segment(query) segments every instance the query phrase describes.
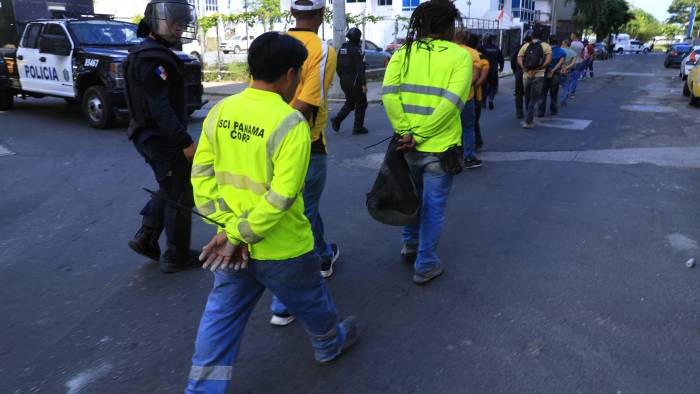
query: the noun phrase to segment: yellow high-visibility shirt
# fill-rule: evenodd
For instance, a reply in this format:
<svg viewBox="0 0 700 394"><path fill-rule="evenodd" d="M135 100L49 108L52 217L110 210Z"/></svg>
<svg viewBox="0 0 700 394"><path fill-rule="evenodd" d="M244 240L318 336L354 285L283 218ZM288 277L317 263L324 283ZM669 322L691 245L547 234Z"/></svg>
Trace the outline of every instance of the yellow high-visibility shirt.
<svg viewBox="0 0 700 394"><path fill-rule="evenodd" d="M471 86L473 62L469 53L453 42L442 40L427 39L414 42L407 61L405 46L394 53L386 69L382 91L382 98L387 115L396 133L403 135L409 133L413 135L417 143L416 150L423 152L443 152L453 146L461 145L461 130L460 113L467 100Z"/></svg>
<svg viewBox="0 0 700 394"><path fill-rule="evenodd" d="M239 94L225 98L212 108L206 118L193 163L191 177L196 207L199 212L225 224L225 230L230 241L235 244L242 242L248 244L251 258L259 260L284 260L300 256L313 250L314 241L310 225L304 214L303 200L301 194L310 156L309 126L301 113L293 109L277 93L248 88Z"/></svg>

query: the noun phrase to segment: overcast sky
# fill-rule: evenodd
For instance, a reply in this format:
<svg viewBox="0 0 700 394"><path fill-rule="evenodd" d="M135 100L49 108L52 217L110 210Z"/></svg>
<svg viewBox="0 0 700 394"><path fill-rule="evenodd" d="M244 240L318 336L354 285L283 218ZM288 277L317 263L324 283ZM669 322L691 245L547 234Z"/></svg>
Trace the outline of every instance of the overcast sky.
<svg viewBox="0 0 700 394"><path fill-rule="evenodd" d="M628 0L629 3L634 6L642 9L654 15L658 19L662 22L669 17L668 13L666 12L672 0Z"/></svg>

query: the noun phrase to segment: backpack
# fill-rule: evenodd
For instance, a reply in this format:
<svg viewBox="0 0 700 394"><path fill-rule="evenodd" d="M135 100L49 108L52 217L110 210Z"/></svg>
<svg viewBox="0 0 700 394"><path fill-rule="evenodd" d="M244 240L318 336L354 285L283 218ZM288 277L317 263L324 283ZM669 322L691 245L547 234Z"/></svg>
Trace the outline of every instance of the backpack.
<svg viewBox="0 0 700 394"><path fill-rule="evenodd" d="M523 60L523 65L526 70L535 70L541 67L544 63L544 53L541 42L539 41L535 43L529 43L524 55Z"/></svg>

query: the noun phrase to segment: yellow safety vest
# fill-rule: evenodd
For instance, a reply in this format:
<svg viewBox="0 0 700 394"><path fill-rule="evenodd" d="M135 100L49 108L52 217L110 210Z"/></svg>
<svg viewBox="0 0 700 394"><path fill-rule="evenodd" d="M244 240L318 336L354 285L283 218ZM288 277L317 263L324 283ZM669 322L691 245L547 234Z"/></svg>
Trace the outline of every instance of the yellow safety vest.
<svg viewBox="0 0 700 394"><path fill-rule="evenodd" d="M229 239L236 244L243 242L249 245L251 258L259 260L282 260L297 257L313 250L314 241L310 225L304 214L304 207L301 195L310 155L309 127L303 116L284 102L277 93L248 88L241 93L222 100L207 115L194 159L191 174L195 203L199 212L225 224L225 230Z"/></svg>
<svg viewBox="0 0 700 394"><path fill-rule="evenodd" d="M461 130L460 113L467 100L472 78L472 59L468 52L451 42L442 40L425 39L413 43L407 65L405 46L394 53L387 67L383 83L382 98L386 113L395 131L401 135L412 133L417 143L416 150L424 152L443 152L453 146L461 145Z"/></svg>

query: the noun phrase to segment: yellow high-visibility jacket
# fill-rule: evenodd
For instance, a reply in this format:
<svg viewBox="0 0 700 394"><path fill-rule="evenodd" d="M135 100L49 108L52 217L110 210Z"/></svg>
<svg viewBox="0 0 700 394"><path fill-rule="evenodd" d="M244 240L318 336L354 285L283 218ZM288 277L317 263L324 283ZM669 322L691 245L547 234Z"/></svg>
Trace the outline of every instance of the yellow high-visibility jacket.
<svg viewBox="0 0 700 394"><path fill-rule="evenodd" d="M396 133L403 135L411 132L417 143L416 150L424 152L443 152L453 146L461 145L461 131L460 113L466 102L471 85L473 61L469 53L454 43L442 40L426 39L413 43L407 65L405 46L394 53L386 69L382 91L382 100L388 117Z"/></svg>
<svg viewBox="0 0 700 394"><path fill-rule="evenodd" d="M310 155L309 127L303 116L291 107L276 93L250 88L241 93L222 100L211 110L206 118L193 163L191 176L195 202L198 211L226 225L225 230L230 241L235 244L242 242L248 244L251 258L259 260L282 260L297 257L313 250L314 241L310 225L304 214L304 207L301 195Z"/></svg>

